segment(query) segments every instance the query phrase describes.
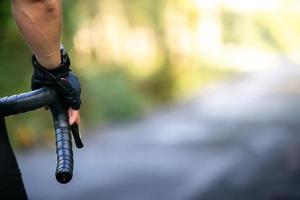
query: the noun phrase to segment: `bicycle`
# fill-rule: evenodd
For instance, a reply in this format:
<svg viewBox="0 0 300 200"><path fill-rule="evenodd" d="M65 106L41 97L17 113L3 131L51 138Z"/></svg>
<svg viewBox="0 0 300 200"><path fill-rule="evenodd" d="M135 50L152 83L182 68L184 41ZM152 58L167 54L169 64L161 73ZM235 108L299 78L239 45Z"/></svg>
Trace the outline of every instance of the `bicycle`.
<svg viewBox="0 0 300 200"><path fill-rule="evenodd" d="M64 184L70 182L73 176L73 168L74 166L73 155L71 133L72 132L75 143L78 148L82 148L83 144L80 137L78 126L74 125L70 126L68 120L68 115L65 107L62 103L57 93L53 88L44 87L30 92L0 98L0 115L4 117L21 113L23 113L47 106L50 108L53 117L55 130L57 162L55 175L56 179L59 183Z"/></svg>

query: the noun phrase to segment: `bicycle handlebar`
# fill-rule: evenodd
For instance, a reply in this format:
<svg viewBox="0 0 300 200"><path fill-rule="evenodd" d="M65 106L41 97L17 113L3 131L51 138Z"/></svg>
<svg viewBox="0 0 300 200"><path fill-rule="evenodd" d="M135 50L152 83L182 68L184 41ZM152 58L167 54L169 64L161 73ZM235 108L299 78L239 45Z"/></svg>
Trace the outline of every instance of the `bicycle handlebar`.
<svg viewBox="0 0 300 200"><path fill-rule="evenodd" d="M13 115L30 111L46 106L49 106L53 117L55 130L57 161L56 173L55 174L57 181L63 184L68 183L72 179L73 173L73 163L74 165L73 156L71 134L71 129L72 131L75 143L78 148L82 148L83 146L80 137L78 127L79 126L75 125L70 128L68 116L67 112L56 92L53 88L44 87L30 92L9 96L0 99L0 114L5 117L6 116Z"/></svg>
<svg viewBox="0 0 300 200"><path fill-rule="evenodd" d="M54 89L52 89L44 87L37 90L25 93L13 95L12 96L4 97L0 99L0 111L2 116L6 116L13 115L30 111L49 105L53 104L58 98L56 93Z"/></svg>

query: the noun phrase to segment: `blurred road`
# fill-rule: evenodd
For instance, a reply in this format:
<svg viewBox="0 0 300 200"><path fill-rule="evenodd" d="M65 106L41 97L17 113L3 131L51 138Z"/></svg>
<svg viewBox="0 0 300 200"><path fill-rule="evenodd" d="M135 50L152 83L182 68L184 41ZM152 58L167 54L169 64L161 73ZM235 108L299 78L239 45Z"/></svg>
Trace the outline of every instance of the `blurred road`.
<svg viewBox="0 0 300 200"><path fill-rule="evenodd" d="M159 110L137 121L127 124L116 124L89 131L85 134L90 136L85 140L85 149L75 151L75 171L73 180L70 184L64 185L57 184L54 175L56 157L53 151L46 150L34 151L23 154L18 153L18 158L29 197L33 200L84 200L206 200L255 200L300 199L300 68L290 67L275 68L270 71L251 73L243 77L210 88L188 101Z"/></svg>

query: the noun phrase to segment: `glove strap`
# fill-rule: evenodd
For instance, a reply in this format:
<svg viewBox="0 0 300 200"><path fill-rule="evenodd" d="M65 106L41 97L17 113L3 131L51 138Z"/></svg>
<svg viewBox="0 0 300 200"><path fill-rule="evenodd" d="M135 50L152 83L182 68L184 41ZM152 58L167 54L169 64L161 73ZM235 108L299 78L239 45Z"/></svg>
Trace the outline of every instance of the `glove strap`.
<svg viewBox="0 0 300 200"><path fill-rule="evenodd" d="M57 78L58 77L67 77L70 70L70 60L68 55L64 49L62 47L60 54L61 52L61 64L59 64L56 68L52 69L51 70L47 69L38 62L35 55L32 56L32 59L33 67L39 70L41 70L45 72L49 73L53 76Z"/></svg>

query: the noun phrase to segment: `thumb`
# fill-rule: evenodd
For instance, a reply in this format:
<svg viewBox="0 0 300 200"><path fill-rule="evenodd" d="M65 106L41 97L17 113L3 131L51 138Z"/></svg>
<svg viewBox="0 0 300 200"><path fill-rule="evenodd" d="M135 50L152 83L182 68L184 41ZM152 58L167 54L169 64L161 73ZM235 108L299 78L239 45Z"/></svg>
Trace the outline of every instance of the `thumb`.
<svg viewBox="0 0 300 200"><path fill-rule="evenodd" d="M68 111L69 119L69 124L71 125L75 124L74 123L78 125L80 122L80 115L78 110L74 110L70 108Z"/></svg>

